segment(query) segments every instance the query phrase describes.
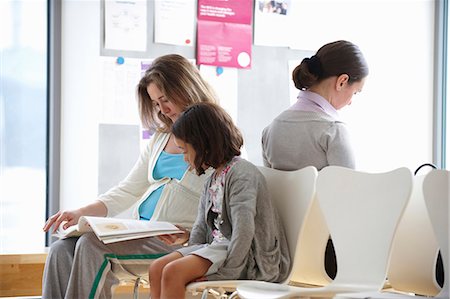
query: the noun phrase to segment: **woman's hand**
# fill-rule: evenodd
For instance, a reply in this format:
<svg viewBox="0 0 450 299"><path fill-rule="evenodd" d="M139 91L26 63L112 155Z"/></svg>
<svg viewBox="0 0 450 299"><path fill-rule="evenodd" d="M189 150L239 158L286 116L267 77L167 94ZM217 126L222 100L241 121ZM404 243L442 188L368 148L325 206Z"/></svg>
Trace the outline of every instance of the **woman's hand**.
<svg viewBox="0 0 450 299"><path fill-rule="evenodd" d="M179 229L183 231L182 233L172 234L162 235L158 236L160 240L169 245L181 245L185 243L189 240L190 232L186 229L180 226L176 225Z"/></svg>
<svg viewBox="0 0 450 299"><path fill-rule="evenodd" d="M57 229L58 229L62 222L66 222L63 226L64 230L71 226L77 224L80 217L82 216L81 209L76 209L78 210L66 211L60 211L52 216L48 218L43 228L44 232L48 232L53 225L53 229L52 232L55 233Z"/></svg>
<svg viewBox="0 0 450 299"><path fill-rule="evenodd" d="M79 218L82 216L94 216L105 217L107 214L107 208L103 202L97 200L90 204L81 208L75 210L65 211L60 211L52 216L48 218L43 228L44 232L48 232L53 225L53 234L58 229L62 222L66 222L63 226L63 230L78 223Z"/></svg>

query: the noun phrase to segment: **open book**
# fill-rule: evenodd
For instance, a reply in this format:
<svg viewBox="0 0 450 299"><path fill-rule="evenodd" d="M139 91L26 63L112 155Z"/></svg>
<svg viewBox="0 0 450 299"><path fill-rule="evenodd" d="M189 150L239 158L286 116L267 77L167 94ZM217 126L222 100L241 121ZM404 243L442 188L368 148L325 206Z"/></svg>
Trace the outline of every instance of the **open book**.
<svg viewBox="0 0 450 299"><path fill-rule="evenodd" d="M166 234L170 234L183 233L180 229L173 224L168 222L139 220L133 219L124 219L105 217L83 216L79 218L78 224L65 229L62 228L63 223L54 235L60 238L65 238L79 236L87 232L93 231L102 242L106 244L116 242L155 236Z"/></svg>

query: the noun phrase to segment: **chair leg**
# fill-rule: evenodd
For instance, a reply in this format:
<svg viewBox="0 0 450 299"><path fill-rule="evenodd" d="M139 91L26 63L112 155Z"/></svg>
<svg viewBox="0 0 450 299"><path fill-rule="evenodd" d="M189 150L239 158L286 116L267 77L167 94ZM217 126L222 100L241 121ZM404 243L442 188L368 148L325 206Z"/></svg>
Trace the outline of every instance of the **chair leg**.
<svg viewBox="0 0 450 299"><path fill-rule="evenodd" d="M134 285L133 293L133 297L134 299L138 299L139 295L139 289L140 279L141 281L140 277L137 277Z"/></svg>
<svg viewBox="0 0 450 299"><path fill-rule="evenodd" d="M202 293L201 299L207 299L209 291L208 289L204 289Z"/></svg>
<svg viewBox="0 0 450 299"><path fill-rule="evenodd" d="M207 299L209 294L210 294L216 299L228 299L239 298L236 290L232 294L228 295L223 289L218 290L211 288L205 288L202 293L201 299Z"/></svg>

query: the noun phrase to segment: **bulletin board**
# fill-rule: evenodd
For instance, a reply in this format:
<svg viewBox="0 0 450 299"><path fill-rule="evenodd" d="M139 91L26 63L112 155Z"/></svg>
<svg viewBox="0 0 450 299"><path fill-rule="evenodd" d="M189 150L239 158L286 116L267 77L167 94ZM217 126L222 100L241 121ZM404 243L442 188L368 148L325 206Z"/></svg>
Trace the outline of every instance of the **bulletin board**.
<svg viewBox="0 0 450 299"><path fill-rule="evenodd" d="M245 157L256 165L262 165L261 146L261 132L279 113L288 108L292 100L289 84L291 75L289 71L289 61L296 60L300 61L303 57L314 55L311 50L297 50L284 46L263 46L252 44L252 63L250 69L237 69L237 94L236 121L244 136ZM101 9L102 15L100 19L102 31L101 39L99 47L101 56L116 58L120 57L137 59L153 59L159 56L171 53L176 53L184 56L189 59L196 59L196 46L184 46L163 44L154 42L154 13L155 1L147 1L147 39L145 51L133 51L113 50L105 48L105 30L104 26L105 14L105 1L103 0ZM108 175L107 171L99 168L99 177ZM129 170L133 165L128 165Z"/></svg>

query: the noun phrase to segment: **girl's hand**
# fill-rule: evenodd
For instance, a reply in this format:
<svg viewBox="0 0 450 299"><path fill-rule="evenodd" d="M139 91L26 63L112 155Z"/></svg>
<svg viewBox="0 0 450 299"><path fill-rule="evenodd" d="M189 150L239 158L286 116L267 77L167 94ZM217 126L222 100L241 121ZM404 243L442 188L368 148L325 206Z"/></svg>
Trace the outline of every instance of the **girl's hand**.
<svg viewBox="0 0 450 299"><path fill-rule="evenodd" d="M66 222L63 226L64 229L68 229L67 228L78 223L78 219L82 216L80 209L76 209L78 210L66 211L60 211L52 216L48 218L43 228L44 232L48 232L53 225L53 229L52 232L55 233L57 229L58 229L62 222Z"/></svg>
<svg viewBox="0 0 450 299"><path fill-rule="evenodd" d="M181 245L185 243L189 240L190 232L186 229L182 227L177 225L178 228L183 231L183 232L175 234L171 234L163 235L158 236L160 240L167 244L168 245Z"/></svg>
<svg viewBox="0 0 450 299"><path fill-rule="evenodd" d="M208 281L208 279L204 276L201 277L196 279L191 282L199 282Z"/></svg>

